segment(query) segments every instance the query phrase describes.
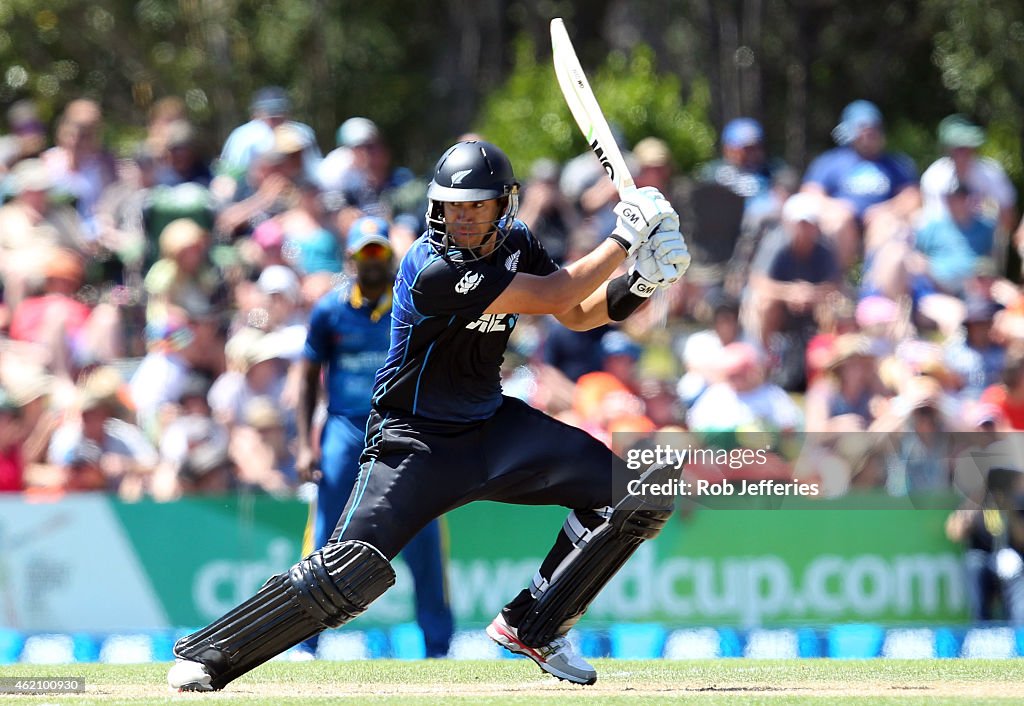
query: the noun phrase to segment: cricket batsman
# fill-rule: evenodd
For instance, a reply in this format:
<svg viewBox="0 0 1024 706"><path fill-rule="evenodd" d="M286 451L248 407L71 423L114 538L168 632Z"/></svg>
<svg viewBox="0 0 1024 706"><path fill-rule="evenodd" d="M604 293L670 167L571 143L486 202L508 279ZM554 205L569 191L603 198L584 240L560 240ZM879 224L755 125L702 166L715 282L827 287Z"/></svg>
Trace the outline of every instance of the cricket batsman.
<svg viewBox="0 0 1024 706"><path fill-rule="evenodd" d="M636 478L621 459L585 432L558 421L501 392L499 370L510 334L520 314L551 314L570 329L585 330L627 318L657 290L679 280L691 260L669 201L653 188L625 189L616 208L617 222L611 234L588 254L560 270L517 216L519 187L509 160L499 148L484 141L462 141L449 148L437 162L428 191L428 227L402 260L394 286L390 351L376 377L359 476L329 544L268 581L258 593L210 625L178 641L173 650L178 659L167 677L172 688L213 691L311 636L354 619L395 582L391 561L419 530L444 513L478 499L526 505L562 505L571 511L531 584L504 606L486 630L500 646L531 659L546 673L577 684L593 684L598 676L565 637L600 591L643 541L656 536L672 514L671 498L630 495L612 479ZM640 475L644 483L663 482L679 472L656 464ZM632 259L626 275L611 277L627 258Z"/></svg>

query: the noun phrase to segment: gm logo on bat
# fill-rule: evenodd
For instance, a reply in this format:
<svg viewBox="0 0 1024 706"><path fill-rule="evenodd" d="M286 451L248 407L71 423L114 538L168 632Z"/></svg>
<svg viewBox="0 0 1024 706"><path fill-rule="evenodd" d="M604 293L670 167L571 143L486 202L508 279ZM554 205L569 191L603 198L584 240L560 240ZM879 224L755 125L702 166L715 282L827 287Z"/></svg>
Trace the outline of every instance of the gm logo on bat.
<svg viewBox="0 0 1024 706"><path fill-rule="evenodd" d="M604 151L600 146L596 138L590 145L605 170L608 174L610 178L614 181L615 177L615 172L614 168L604 153Z"/></svg>

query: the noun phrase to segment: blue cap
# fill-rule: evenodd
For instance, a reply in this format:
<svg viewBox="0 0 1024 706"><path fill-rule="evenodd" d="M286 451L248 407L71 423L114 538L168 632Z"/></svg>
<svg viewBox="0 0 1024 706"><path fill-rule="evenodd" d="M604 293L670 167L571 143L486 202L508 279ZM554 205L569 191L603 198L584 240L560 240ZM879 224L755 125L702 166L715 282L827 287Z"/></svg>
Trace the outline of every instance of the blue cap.
<svg viewBox="0 0 1024 706"><path fill-rule="evenodd" d="M722 143L725 147L734 148L741 148L763 142L764 136L763 128L757 120L747 117L741 117L730 121L722 131Z"/></svg>
<svg viewBox="0 0 1024 706"><path fill-rule="evenodd" d="M278 117L287 115L291 109L291 102L283 88L273 86L260 89L254 96L250 106L250 113L261 113L270 116Z"/></svg>
<svg viewBox="0 0 1024 706"><path fill-rule="evenodd" d="M832 137L839 145L847 145L854 141L859 133L863 128L882 125L883 119L881 112L875 104L866 100L856 100L845 107L842 114L840 123L832 130Z"/></svg>
<svg viewBox="0 0 1024 706"><path fill-rule="evenodd" d="M629 356L634 360L638 360L642 352L642 347L626 334L620 331L610 331L601 337L601 347L603 356L607 357L615 355L625 355Z"/></svg>
<svg viewBox="0 0 1024 706"><path fill-rule="evenodd" d="M376 243L391 248L391 244L388 238L389 228L387 223L383 218L372 216L367 216L358 219L351 225L348 234L347 252L353 253L370 244Z"/></svg>

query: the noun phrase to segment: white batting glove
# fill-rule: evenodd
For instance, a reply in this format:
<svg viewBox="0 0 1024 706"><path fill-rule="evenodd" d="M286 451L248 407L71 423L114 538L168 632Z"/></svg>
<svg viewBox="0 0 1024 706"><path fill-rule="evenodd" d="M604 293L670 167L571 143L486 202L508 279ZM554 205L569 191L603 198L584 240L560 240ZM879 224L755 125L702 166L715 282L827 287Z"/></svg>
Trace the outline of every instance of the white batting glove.
<svg viewBox="0 0 1024 706"><path fill-rule="evenodd" d="M691 258L682 235L678 230L664 231L660 229L637 249L637 257L630 271L635 274L630 283L641 282L635 293L644 296L640 291L653 293L653 289L667 287L680 279L690 264Z"/></svg>
<svg viewBox="0 0 1024 706"><path fill-rule="evenodd" d="M667 231L662 227L650 237L646 245L652 252L663 274L663 280L669 284L675 283L685 274L691 262L691 256L684 238L679 229Z"/></svg>
<svg viewBox="0 0 1024 706"><path fill-rule="evenodd" d="M658 188L651 186L636 188L637 193L642 194L658 203L660 211L666 214L666 218L662 223L662 229L671 230L678 230L679 226L678 214L665 195Z"/></svg>
<svg viewBox="0 0 1024 706"><path fill-rule="evenodd" d="M627 256L635 253L642 243L646 241L655 230L662 228L669 230L678 230L678 215L671 205L658 190L652 187L628 190L621 195L621 200L614 209L618 217L616 226L609 237L615 240L626 250Z"/></svg>

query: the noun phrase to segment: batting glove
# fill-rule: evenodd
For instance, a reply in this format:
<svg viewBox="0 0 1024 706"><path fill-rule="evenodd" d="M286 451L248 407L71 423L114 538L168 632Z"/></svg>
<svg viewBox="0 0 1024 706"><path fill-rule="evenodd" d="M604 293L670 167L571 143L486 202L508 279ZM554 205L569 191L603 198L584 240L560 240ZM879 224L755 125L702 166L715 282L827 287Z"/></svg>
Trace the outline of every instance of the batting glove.
<svg viewBox="0 0 1024 706"><path fill-rule="evenodd" d="M628 256L634 254L656 229L678 230L679 224L678 215L671 205L658 190L652 187L645 187L640 189L631 189L624 192L614 210L618 217L616 225L609 237L615 240L623 247Z"/></svg>
<svg viewBox="0 0 1024 706"><path fill-rule="evenodd" d="M640 290L653 292L653 288L669 286L680 279L690 265L691 257L682 234L678 230L666 231L660 229L640 246L636 259L630 270L636 273L636 278L631 277L631 284L634 280L644 282L651 286L639 286Z"/></svg>

